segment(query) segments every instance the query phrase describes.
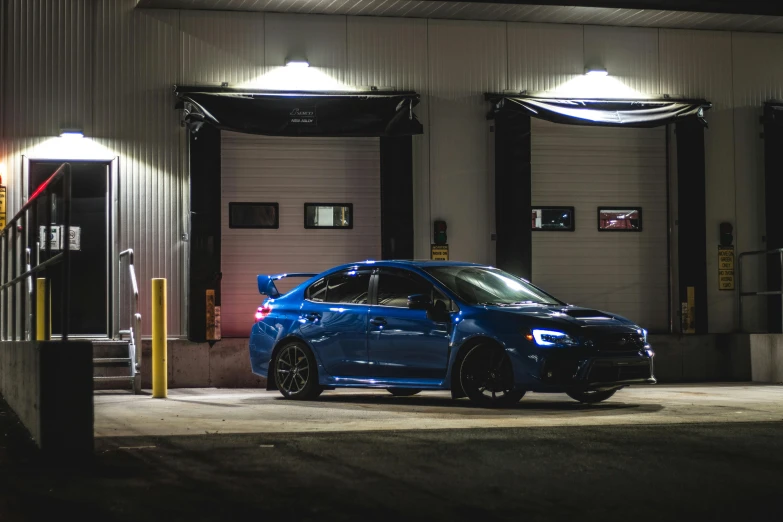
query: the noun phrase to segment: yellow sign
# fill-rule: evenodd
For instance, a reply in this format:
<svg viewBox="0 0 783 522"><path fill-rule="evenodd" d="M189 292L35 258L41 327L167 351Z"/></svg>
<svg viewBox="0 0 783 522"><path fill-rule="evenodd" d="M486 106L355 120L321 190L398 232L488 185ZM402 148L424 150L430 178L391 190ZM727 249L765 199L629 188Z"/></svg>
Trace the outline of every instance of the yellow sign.
<svg viewBox="0 0 783 522"><path fill-rule="evenodd" d="M214 289L206 289L206 339L209 341L216 341L221 339L220 311L220 307L215 304L216 298Z"/></svg>
<svg viewBox="0 0 783 522"><path fill-rule="evenodd" d="M731 291L735 290L735 265L734 246L718 246L719 262L719 291Z"/></svg>
<svg viewBox="0 0 783 522"><path fill-rule="evenodd" d="M431 245L431 259L441 261L449 261L449 250L448 245Z"/></svg>
<svg viewBox="0 0 783 522"><path fill-rule="evenodd" d="M695 287L687 287L687 301L682 303L682 331L686 334L696 334L695 315Z"/></svg>
<svg viewBox="0 0 783 522"><path fill-rule="evenodd" d="M0 186L0 230L4 229L6 225L6 186Z"/></svg>

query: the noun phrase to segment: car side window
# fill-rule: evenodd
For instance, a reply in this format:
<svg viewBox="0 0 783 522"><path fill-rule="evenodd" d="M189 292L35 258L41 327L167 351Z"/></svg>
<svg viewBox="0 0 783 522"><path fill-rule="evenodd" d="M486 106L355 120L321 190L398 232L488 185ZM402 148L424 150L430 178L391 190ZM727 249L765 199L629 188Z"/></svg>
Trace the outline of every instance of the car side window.
<svg viewBox="0 0 783 522"><path fill-rule="evenodd" d="M421 294L430 297L435 306L451 310L452 306L451 301L439 291L429 282L419 275L407 270L399 269L388 269L382 268L379 273L377 305L405 308L408 306L408 299L409 295Z"/></svg>
<svg viewBox="0 0 783 522"><path fill-rule="evenodd" d="M367 270L349 270L328 276L325 280L325 295L322 302L334 303L363 304L368 304L368 294L371 272Z"/></svg>
<svg viewBox="0 0 783 522"><path fill-rule="evenodd" d="M317 302L324 302L326 295L327 283L325 278L318 281L310 286L307 292L307 298L312 301Z"/></svg>

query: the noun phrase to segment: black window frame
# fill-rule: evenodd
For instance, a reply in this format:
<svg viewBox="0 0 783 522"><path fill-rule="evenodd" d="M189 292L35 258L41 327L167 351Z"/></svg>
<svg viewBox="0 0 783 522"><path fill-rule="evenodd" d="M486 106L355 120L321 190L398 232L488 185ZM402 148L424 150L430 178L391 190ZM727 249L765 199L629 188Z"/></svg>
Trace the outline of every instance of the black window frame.
<svg viewBox="0 0 783 522"><path fill-rule="evenodd" d="M370 302L371 306L377 307L397 309L407 309L407 306L402 307L380 304L378 301L378 294L382 272L386 270L391 271L396 271L411 275L419 278L432 287L430 297L434 301L433 291L437 291L443 297L449 301L449 305L447 309L449 313L459 312L459 307L454 299L448 292L441 288L440 283L432 280L427 276L421 274L415 271L400 267L390 267L384 266L377 268L373 275L373 280L371 286L372 289Z"/></svg>
<svg viewBox="0 0 783 522"><path fill-rule="evenodd" d="M349 230L354 228L355 215L354 214L354 207L352 203L319 202L304 202L303 224L305 229L314 230ZM307 210L308 206L316 206L314 207L322 206L345 207L349 208L350 215L349 226L309 226L307 222Z"/></svg>
<svg viewBox="0 0 783 522"><path fill-rule="evenodd" d="M279 203L275 202L229 202L229 229L279 229L280 221ZM236 225L232 224L232 209L236 206L243 207L266 206L274 207L275 213L275 222L273 226L259 225Z"/></svg>
<svg viewBox="0 0 783 522"><path fill-rule="evenodd" d="M571 214L571 228L535 228L531 226L531 230L534 232L574 232L576 224L575 207L566 205L551 205L547 206L535 205L531 205L531 212L538 209L543 210L568 210Z"/></svg>
<svg viewBox="0 0 783 522"><path fill-rule="evenodd" d="M614 206L599 206L597 209L597 227L599 232L614 232L635 233L639 233L643 231L643 218L642 207L619 205ZM609 229L601 227L601 212L608 210L634 211L638 212L639 228L633 229Z"/></svg>
<svg viewBox="0 0 783 522"><path fill-rule="evenodd" d="M365 267L353 267L330 273L310 284L304 292L304 298L309 302L317 304L345 305L354 306L371 306L373 297L373 293L374 280L373 282L374 271ZM327 286L325 296L329 298L328 285L328 279L351 271L367 273L368 278L367 303L354 303L330 301L326 299L322 301L315 301L311 299L311 292L312 288L322 282L325 282Z"/></svg>

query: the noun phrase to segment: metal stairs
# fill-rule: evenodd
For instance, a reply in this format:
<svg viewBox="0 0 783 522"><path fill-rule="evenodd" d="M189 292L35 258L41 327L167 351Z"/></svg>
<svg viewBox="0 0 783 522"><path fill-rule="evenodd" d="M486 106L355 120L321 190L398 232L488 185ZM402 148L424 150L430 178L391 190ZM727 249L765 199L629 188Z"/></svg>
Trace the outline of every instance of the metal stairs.
<svg viewBox="0 0 783 522"><path fill-rule="evenodd" d="M115 382L128 384L137 395L141 390L141 380L140 369L136 362L136 348L130 340L95 340L93 344L93 353L94 383L100 383Z"/></svg>
<svg viewBox="0 0 783 522"><path fill-rule="evenodd" d="M93 370L95 383L120 382L129 383L135 394L141 393L141 343L142 317L139 311L139 293L134 264L134 254L132 248L119 253L119 274L123 274L123 263L126 259L127 267L128 285L120 285L120 292L117 300L118 320L113 340L93 340ZM127 328L122 329L123 320L126 316L129 320ZM122 292L123 287L131 291L125 297ZM100 389L109 389L103 385Z"/></svg>

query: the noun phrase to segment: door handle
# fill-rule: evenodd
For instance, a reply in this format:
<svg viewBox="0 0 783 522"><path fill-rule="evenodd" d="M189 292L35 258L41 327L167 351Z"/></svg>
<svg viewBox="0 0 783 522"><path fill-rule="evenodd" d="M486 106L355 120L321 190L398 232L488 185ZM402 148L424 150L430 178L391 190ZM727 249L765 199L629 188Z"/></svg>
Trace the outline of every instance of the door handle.
<svg viewBox="0 0 783 522"><path fill-rule="evenodd" d="M318 321L321 317L321 314L313 312L309 312L311 313L305 313L303 316L306 320L314 322Z"/></svg>
<svg viewBox="0 0 783 522"><path fill-rule="evenodd" d="M377 326L383 326L387 324L386 318L378 317L370 319L370 324Z"/></svg>

